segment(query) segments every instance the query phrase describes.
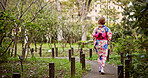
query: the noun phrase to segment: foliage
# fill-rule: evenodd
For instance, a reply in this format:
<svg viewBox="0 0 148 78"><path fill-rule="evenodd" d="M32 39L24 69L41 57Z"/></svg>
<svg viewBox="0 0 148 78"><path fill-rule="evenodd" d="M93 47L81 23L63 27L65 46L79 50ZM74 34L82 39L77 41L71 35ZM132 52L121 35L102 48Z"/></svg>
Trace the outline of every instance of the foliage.
<svg viewBox="0 0 148 78"><path fill-rule="evenodd" d="M121 22L120 29L114 31L122 31L117 33L120 33L122 35L118 37L114 37L114 42L112 42L114 50L114 51L119 53L121 52L125 52L125 55L129 55L126 53L129 53L133 55L133 64L132 62L133 67L132 67L130 72L133 74L134 78L145 78L147 75L145 70L147 70L147 62L146 64L148 51L147 49L148 49L147 43L148 45L147 31L147 25L148 25L146 21L147 20L148 11L147 9L148 5L145 1L139 0L135 0L131 1L132 5L130 7L127 2L121 1L125 7L124 10L123 15L125 16L122 23ZM133 53L138 53L138 55L135 55L134 57ZM115 34L117 35L119 34Z"/></svg>
<svg viewBox="0 0 148 78"><path fill-rule="evenodd" d="M113 47L115 47L113 50L113 51L118 53L119 54L122 52L126 54L128 51L128 53L137 52L136 49L138 48L138 44L137 44L135 39L134 39L130 36L126 36L126 38L122 39L123 38L118 38L118 42L111 42Z"/></svg>
<svg viewBox="0 0 148 78"><path fill-rule="evenodd" d="M14 28L17 26L15 25L20 23L20 21L19 21L12 15L7 11L0 11L0 61L6 61L8 56L8 52L6 51L8 51L8 47L11 46L12 43L14 38L12 37L16 36L14 34Z"/></svg>
<svg viewBox="0 0 148 78"><path fill-rule="evenodd" d="M12 37L11 33L12 35L12 29L16 28L15 27L15 24L20 22L16 20L18 19L14 18L14 16L8 13L8 11L3 12L5 11L0 11L0 33L1 31L0 36L1 39L0 46L2 46L2 42L5 37L11 38Z"/></svg>
<svg viewBox="0 0 148 78"><path fill-rule="evenodd" d="M52 46L51 42L57 42L57 40L59 33L61 33L63 37L61 45L66 48L67 49L68 49L75 45L70 45L77 42L80 46L81 48L92 47L94 47L92 45L88 45L89 41L80 41L83 33L82 30L82 25L84 25L88 29L87 34L88 32L88 39L91 39L91 34L94 28L93 29L93 24L92 24L88 21L84 21L83 19L87 14L87 10L89 10L89 6L89 2L93 3L97 1L98 0L80 0L61 1L52 2L44 8L45 9L40 10L44 4L46 4L47 3L42 0L10 0L5 11L0 11L0 55L1 55L5 52L6 52L1 58L0 56L0 61L6 61L7 57L7 49L9 45L12 47L11 40L12 42L14 38L18 37L19 42L21 39L22 43L22 48L24 48L23 45L24 39L28 36L28 47L33 41L35 45L36 43L34 42L41 42L41 47L44 41L50 42L50 49ZM114 21L114 23L109 25L113 35L112 39L113 51L119 53L123 52L132 54L135 53L143 53L143 55L139 55L135 57L133 63L133 68L131 68L137 71L130 71L137 74L137 77L145 77L147 72L143 71L147 69L146 63L144 63L148 60L146 59L148 54L148 37L147 39L148 33L148 26L147 28L148 24L147 22L148 18L148 3L145 2L145 0L114 0L121 3L122 4L116 4L120 6L124 9L124 12L122 13L124 17L121 23L116 23L116 16L119 12L116 11L115 8L111 9L108 10L109 14L108 14L110 19ZM63 53L68 54L68 52L61 51L61 46L60 47L58 43L57 47L59 47L62 56L66 56L68 55L63 55L65 54ZM105 14L107 13L107 12L106 8L103 8L101 12ZM57 10L59 2L62 9L63 10ZM20 30L16 36L16 31L17 29L21 29L21 32ZM46 51L47 52L43 54L46 56L51 55ZM71 44L67 47L64 45L67 45L67 42ZM17 49L19 49L19 53L22 54L20 48ZM114 57L113 57L111 57L115 60L119 59ZM93 59L96 60L96 56L93 56ZM130 6L128 5L131 1L132 5ZM118 60L116 64L120 64ZM34 21L33 18L37 18ZM32 58L33 62L35 59ZM62 30L62 32L58 31ZM87 45L86 47L83 45ZM74 56L78 55L78 53ZM37 53L34 54L38 55ZM28 68L27 65L26 68ZM84 12L83 10L84 7ZM43 69L45 68L40 68Z"/></svg>
<svg viewBox="0 0 148 78"><path fill-rule="evenodd" d="M50 62L54 62L55 64L54 63L55 67L55 76L60 77L70 77L70 72L71 68L70 70L71 62L70 64L69 60L65 59L60 59L44 58L36 58L36 60L33 59L35 58L28 58L24 63L23 61L24 75L22 75L21 68L20 60L17 58L9 58L8 63L2 63L0 66L1 70L0 68L2 74L0 74L0 77L3 73L3 76L7 77L11 77L13 72L19 72L21 73L21 77L48 77L49 75L49 64ZM75 62L76 74L75 76L78 77L82 77L82 73L84 76L89 70L90 72L90 66L88 65L86 65L86 69L84 72L81 68L82 65L78 62ZM4 71L7 70L7 72Z"/></svg>
<svg viewBox="0 0 148 78"><path fill-rule="evenodd" d="M133 65L131 70L130 71L134 77L134 78L138 78L136 77L141 78L147 78L148 76L148 69L147 62L148 58L147 60L148 56L145 54L141 54L137 55L133 55L133 57L137 57L133 60L132 66Z"/></svg>
<svg viewBox="0 0 148 78"><path fill-rule="evenodd" d="M44 36L45 32L45 29L43 27L36 24L34 23L28 22L23 25L21 26L24 26L25 31L26 29L26 33L27 35L25 36L29 37L30 42L34 37L37 38L38 41L41 41L43 36ZM23 31L20 33L25 33ZM37 33L37 31L38 31L38 32Z"/></svg>

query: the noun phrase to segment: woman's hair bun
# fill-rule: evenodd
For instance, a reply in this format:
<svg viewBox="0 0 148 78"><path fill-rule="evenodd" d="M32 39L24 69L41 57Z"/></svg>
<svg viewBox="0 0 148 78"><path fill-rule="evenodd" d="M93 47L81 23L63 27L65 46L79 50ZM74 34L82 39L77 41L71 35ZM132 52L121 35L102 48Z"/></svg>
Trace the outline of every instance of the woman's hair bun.
<svg viewBox="0 0 148 78"><path fill-rule="evenodd" d="M98 20L98 24L100 24L104 25L105 23L105 18L104 17L100 17Z"/></svg>

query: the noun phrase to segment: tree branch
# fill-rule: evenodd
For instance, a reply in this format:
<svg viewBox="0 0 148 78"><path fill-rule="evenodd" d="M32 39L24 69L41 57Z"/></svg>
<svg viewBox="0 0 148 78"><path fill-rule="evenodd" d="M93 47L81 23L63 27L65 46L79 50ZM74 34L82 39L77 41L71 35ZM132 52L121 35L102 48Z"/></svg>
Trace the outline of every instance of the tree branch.
<svg viewBox="0 0 148 78"><path fill-rule="evenodd" d="M21 10L21 16L23 12L24 0L22 1ZM20 17L19 18L20 20Z"/></svg>
<svg viewBox="0 0 148 78"><path fill-rule="evenodd" d="M38 4L41 8L41 4L40 0L38 0Z"/></svg>
<svg viewBox="0 0 148 78"><path fill-rule="evenodd" d="M26 14L31 7L36 1L33 1L28 7L22 14L19 18L19 19L23 17L25 14L26 16Z"/></svg>
<svg viewBox="0 0 148 78"><path fill-rule="evenodd" d="M2 42L5 36L2 36L1 40L0 38L0 47L2 44Z"/></svg>
<svg viewBox="0 0 148 78"><path fill-rule="evenodd" d="M112 2L116 5L121 6L121 8L124 8L122 4L119 4L115 2Z"/></svg>
<svg viewBox="0 0 148 78"><path fill-rule="evenodd" d="M41 10L47 5L49 1L43 6L42 6L33 18L30 22L32 22L34 19L35 21L35 19Z"/></svg>
<svg viewBox="0 0 148 78"><path fill-rule="evenodd" d="M19 10L19 5L21 1L22 0L19 0L18 5L17 3L17 8L19 12L19 16L21 16L20 9Z"/></svg>
<svg viewBox="0 0 148 78"><path fill-rule="evenodd" d="M12 39L11 43L9 45L5 51L4 51L2 55L0 55L0 57L4 55L7 51L11 45L14 40Z"/></svg>
<svg viewBox="0 0 148 78"><path fill-rule="evenodd" d="M87 11L89 11L89 7L91 3L92 0L89 0L88 2Z"/></svg>
<svg viewBox="0 0 148 78"><path fill-rule="evenodd" d="M0 3L4 11L5 11L5 7L1 1L0 2Z"/></svg>

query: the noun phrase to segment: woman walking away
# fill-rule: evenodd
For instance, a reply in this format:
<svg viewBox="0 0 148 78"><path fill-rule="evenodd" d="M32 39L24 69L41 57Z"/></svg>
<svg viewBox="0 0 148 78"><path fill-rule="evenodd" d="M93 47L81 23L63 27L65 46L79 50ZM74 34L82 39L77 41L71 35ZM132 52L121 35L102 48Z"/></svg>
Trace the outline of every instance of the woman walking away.
<svg viewBox="0 0 148 78"><path fill-rule="evenodd" d="M96 50L96 52L98 55L98 59L97 60L99 64L99 72L101 72L101 74L104 74L104 68L106 60L108 53L108 45L111 39L112 35L112 34L109 28L104 25L105 23L105 19L106 18L102 17L98 19L98 25L94 30L92 35L93 37L94 42L94 46Z"/></svg>

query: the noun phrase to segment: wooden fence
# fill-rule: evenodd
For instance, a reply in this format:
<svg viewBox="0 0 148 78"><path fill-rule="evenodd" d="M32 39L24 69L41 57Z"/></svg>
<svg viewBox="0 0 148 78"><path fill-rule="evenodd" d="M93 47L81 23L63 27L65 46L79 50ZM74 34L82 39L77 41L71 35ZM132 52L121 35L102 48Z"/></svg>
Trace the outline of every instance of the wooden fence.
<svg viewBox="0 0 148 78"><path fill-rule="evenodd" d="M73 53L74 52L73 49L69 49L69 62L68 63L71 63L71 78L74 78L75 77L75 57L71 57L72 54L75 54ZM55 78L55 74L56 72L55 72L55 64L52 62L52 63L49 63L49 78ZM84 55L82 49L80 50L80 53L81 55L80 55L81 58L80 58L80 60L82 64L82 70L85 70L85 54ZM12 78L20 78L21 76L20 73L13 73L13 75ZM54 48L52 48L52 58L54 58ZM91 52L92 50L90 50L90 54L91 56L93 55L91 54L92 52ZM60 66L64 66L65 64L67 64L67 63L65 63ZM56 52L56 57L58 52ZM30 51L33 52L33 50ZM56 50L57 51L57 50Z"/></svg>
<svg viewBox="0 0 148 78"><path fill-rule="evenodd" d="M132 55L128 55L126 58L124 55L124 53L119 54L121 55L121 59L120 57L121 61L121 64L123 65L118 65L118 78L130 78L130 73L129 71L132 65ZM75 77L75 57L71 57L73 54L74 56L74 49L72 48L70 49L69 50L69 60L71 63L71 77ZM55 69L54 63L49 63L49 78L54 78L55 74L55 70L54 67ZM83 50L81 47L80 52L80 63L82 63L82 69L85 70L85 54L83 54ZM55 52L53 47L52 49L52 58L53 58L55 57L54 53L57 55L55 56L58 57L58 48L55 48ZM20 75L20 73L13 73L13 78L18 78L22 77ZM92 58L92 50L90 47L89 52L89 57ZM9 48L8 53L10 56L13 56L13 48L11 53ZM42 50L40 47L39 51L40 49L39 54L41 58L42 55ZM108 54L107 59L109 61L110 50L108 50ZM34 55L33 53L34 49L32 47L31 52L32 57ZM127 58L129 59L124 59ZM125 61L125 65L124 64ZM125 68L123 67L125 66ZM125 69L125 71L123 70Z"/></svg>

